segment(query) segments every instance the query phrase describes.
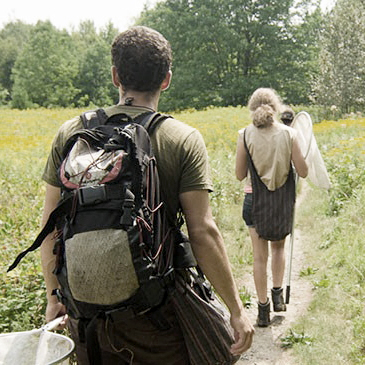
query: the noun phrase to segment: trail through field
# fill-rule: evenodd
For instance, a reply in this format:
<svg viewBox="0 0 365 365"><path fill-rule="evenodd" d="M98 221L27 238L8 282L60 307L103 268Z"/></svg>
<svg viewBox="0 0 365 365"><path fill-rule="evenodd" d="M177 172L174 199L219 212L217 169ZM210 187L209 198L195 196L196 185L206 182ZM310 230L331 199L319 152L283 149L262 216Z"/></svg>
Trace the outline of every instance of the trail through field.
<svg viewBox="0 0 365 365"><path fill-rule="evenodd" d="M294 235L293 256L290 285L290 301L285 312L273 312L271 303L271 325L266 328L261 328L256 325L257 311L257 300L253 277L251 268L242 280L242 285L244 285L253 296L251 306L248 310L249 317L254 324L256 332L254 338L252 346L247 352L242 355L236 365L243 365L247 364L254 365L297 365L291 354L291 350L285 349L281 347L282 343L281 339L287 336L290 328L295 321L306 312L312 296L312 285L304 278L300 277L300 272L307 267L305 261L303 236L300 231L300 225L296 224ZM303 180L301 193L297 196L296 209L300 209L300 207L310 189ZM269 292L272 284L271 275L270 258L269 256L268 269L268 284ZM284 277L283 287L285 291L287 283L287 271ZM289 252L290 235L286 242L286 252ZM271 293L268 294L271 301Z"/></svg>

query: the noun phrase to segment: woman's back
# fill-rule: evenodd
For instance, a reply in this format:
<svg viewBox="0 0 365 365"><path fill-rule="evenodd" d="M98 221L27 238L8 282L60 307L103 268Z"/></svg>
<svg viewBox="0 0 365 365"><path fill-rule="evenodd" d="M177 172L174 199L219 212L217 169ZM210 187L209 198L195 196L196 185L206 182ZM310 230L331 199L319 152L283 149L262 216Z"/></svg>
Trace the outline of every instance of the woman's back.
<svg viewBox="0 0 365 365"><path fill-rule="evenodd" d="M252 124L245 128L245 138L248 149L259 176L268 189L272 191L277 189L283 185L287 179L289 171L292 154L292 149L295 132L293 129L275 121L274 123L267 127L258 128Z"/></svg>

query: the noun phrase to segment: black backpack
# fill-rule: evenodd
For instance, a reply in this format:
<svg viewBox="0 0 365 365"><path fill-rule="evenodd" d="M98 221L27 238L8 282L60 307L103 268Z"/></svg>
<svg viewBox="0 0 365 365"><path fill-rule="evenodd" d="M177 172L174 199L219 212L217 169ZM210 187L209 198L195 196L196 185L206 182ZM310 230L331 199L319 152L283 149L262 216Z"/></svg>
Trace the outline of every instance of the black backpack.
<svg viewBox="0 0 365 365"><path fill-rule="evenodd" d="M169 284L173 282L175 269L197 266L188 240L175 222L169 222L164 212L164 204L161 198L156 161L151 146L149 135L167 116L156 113L144 113L133 119L125 114L118 114L108 117L102 108L94 111L84 113L81 117L84 127L69 138L63 150L63 161L59 170L62 196L57 207L50 215L48 222L31 247L19 255L7 271L12 270L27 253L38 248L49 233L58 228L54 252L57 256L55 271L61 287L54 292L66 306L69 315L74 318L87 320L117 312L119 308L132 307L136 314L145 313L164 302Z"/></svg>

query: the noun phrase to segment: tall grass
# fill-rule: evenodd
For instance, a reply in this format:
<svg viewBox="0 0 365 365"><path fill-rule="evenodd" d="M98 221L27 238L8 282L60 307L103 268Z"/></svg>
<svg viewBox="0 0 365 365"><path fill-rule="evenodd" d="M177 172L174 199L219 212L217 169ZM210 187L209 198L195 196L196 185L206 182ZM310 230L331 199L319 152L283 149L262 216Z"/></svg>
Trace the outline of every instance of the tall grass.
<svg viewBox="0 0 365 365"><path fill-rule="evenodd" d="M365 199L364 182L364 154L365 119L345 120L315 124L314 131L331 178L332 188L328 195L313 187L305 202L297 212L298 223L304 228L302 234L306 248L309 279L313 282L314 299L306 316L298 321L293 330L297 333L306 333L312 340L310 346L300 343L293 345L299 364L357 364L365 362L364 278L365 274L365 234L362 222L365 215L363 204ZM44 286L40 265L39 252L30 253L19 267L8 275L6 269L20 251L29 246L39 230L44 194L44 185L40 179L53 136L63 121L79 114L80 110L65 110L32 110L26 111L4 110L0 122L0 269L0 332L18 331L41 326L44 322L45 299ZM249 123L249 115L246 108L217 108L203 111L188 111L176 115L177 118L197 128L203 134L209 153L215 190L211 195L213 213L224 237L235 275L238 279L246 270L250 270L252 261L249 237L241 217L243 185L235 180L234 169L237 131Z"/></svg>
<svg viewBox="0 0 365 365"><path fill-rule="evenodd" d="M33 110L25 111L3 110L0 125L0 245L1 259L0 266L1 270L0 277L0 332L18 331L41 326L44 321L43 315L45 308L44 284L40 264L39 251L29 255L23 262L20 268L6 275L6 269L19 252L29 246L36 236L39 229L44 197L44 185L40 179L54 134L63 119L69 119L77 110Z"/></svg>
<svg viewBox="0 0 365 365"><path fill-rule="evenodd" d="M342 120L338 122L325 122L314 126L317 141L320 146L331 178L332 188L328 195L316 189L312 190L298 213L298 219L303 229L302 238L305 242L307 257L308 271L312 274L309 278L313 284L314 298L307 314L295 326L295 331L303 331L313 339L310 346L294 345L299 364L358 364L365 363L365 319L364 315L365 283L365 229L363 223L365 212L364 204L365 194L364 180L365 156L364 152L365 120Z"/></svg>

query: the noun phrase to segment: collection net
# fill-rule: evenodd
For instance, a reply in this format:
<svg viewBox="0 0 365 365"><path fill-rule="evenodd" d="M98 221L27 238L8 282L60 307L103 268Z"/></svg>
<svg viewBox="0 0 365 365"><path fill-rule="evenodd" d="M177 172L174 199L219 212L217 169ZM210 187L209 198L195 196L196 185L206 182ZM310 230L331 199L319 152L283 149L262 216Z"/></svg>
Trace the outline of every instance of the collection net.
<svg viewBox="0 0 365 365"><path fill-rule="evenodd" d="M68 337L40 329L30 331L10 333L0 335L0 365L12 365L16 364L31 365L62 364L68 364L68 359L74 348L74 342Z"/></svg>

